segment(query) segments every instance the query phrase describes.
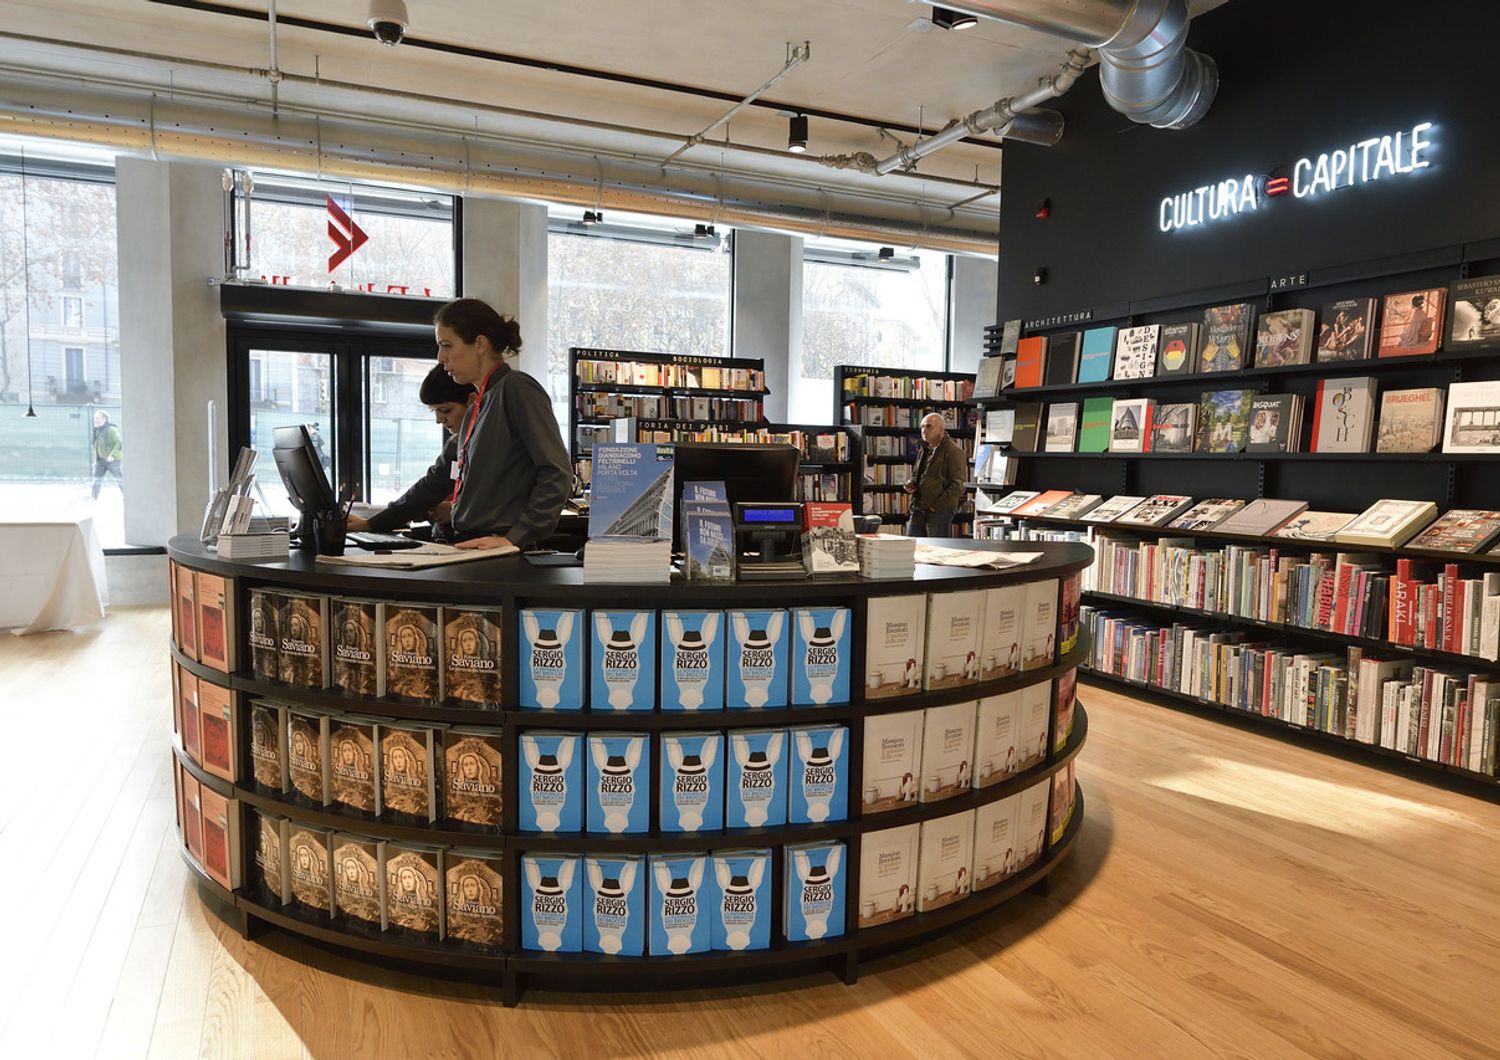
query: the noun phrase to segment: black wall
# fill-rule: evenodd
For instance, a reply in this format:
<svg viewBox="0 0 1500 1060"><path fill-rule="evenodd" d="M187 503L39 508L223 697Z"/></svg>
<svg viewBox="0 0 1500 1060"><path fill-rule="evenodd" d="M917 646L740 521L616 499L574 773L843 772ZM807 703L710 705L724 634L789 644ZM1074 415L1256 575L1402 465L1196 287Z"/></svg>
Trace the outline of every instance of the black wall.
<svg viewBox="0 0 1500 1060"><path fill-rule="evenodd" d="M1190 130L1168 131L1135 125L1107 108L1092 70L1057 104L1067 117L1066 135L1055 148L1008 144L1004 159L998 321L1019 317L1027 320L1222 287L1238 288L1297 271L1326 269L1500 237L1500 4L1487 0L1430 0L1425 4L1382 0L1234 0L1194 21L1188 43L1216 59L1222 76L1218 96L1206 119ZM1161 198L1245 173L1262 175L1359 139L1406 129L1423 120L1435 123L1429 169L1306 199L1264 199L1256 213L1162 234L1156 219ZM1051 200L1050 219L1033 216L1042 199ZM1037 267L1047 268L1047 284L1032 284Z"/></svg>

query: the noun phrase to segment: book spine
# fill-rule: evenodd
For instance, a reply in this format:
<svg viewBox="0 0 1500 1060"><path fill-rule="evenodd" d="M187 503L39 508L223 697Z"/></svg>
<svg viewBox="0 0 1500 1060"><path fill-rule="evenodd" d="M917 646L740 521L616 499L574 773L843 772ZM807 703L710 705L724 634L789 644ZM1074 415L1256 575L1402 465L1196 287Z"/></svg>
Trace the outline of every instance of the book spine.
<svg viewBox="0 0 1500 1060"><path fill-rule="evenodd" d="M1440 613L1441 649L1445 651L1454 651L1456 645L1454 626L1455 611L1454 606L1457 596L1456 582L1458 570L1456 564L1448 564L1442 569L1441 592L1438 603Z"/></svg>

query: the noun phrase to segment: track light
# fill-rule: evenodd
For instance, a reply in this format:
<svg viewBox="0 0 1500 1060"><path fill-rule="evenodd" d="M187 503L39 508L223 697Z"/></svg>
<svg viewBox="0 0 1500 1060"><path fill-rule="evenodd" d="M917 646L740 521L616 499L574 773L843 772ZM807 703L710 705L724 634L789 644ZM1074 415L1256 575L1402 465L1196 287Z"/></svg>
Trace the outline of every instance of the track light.
<svg viewBox="0 0 1500 1060"><path fill-rule="evenodd" d="M716 231L714 225L708 223L707 225L699 223L694 226L693 238L698 239L708 239L716 237Z"/></svg>
<svg viewBox="0 0 1500 1060"><path fill-rule="evenodd" d="M973 28L978 25L978 18L973 15L947 8L934 6L931 12L931 20L935 26L948 30L960 30Z"/></svg>
<svg viewBox="0 0 1500 1060"><path fill-rule="evenodd" d="M887 246L883 246L879 248L877 256L878 260L885 261L893 260L895 256L894 248Z"/></svg>
<svg viewBox="0 0 1500 1060"><path fill-rule="evenodd" d="M794 153L802 153L806 151L808 140L808 117L803 114L792 115L789 122L788 150Z"/></svg>
<svg viewBox="0 0 1500 1060"><path fill-rule="evenodd" d="M583 215L581 223L585 226L592 226L603 222L604 218L601 211L586 210Z"/></svg>

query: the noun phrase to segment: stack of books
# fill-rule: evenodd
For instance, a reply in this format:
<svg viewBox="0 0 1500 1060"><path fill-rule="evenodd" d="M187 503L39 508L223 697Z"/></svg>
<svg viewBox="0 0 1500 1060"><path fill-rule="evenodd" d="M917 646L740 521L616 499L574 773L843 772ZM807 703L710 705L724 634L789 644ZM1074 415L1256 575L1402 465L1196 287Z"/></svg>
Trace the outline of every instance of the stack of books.
<svg viewBox="0 0 1500 1060"><path fill-rule="evenodd" d="M671 543L670 539L656 540L606 539L591 539L584 551L584 581L590 583L665 583L670 580L671 566Z"/></svg>
<svg viewBox="0 0 1500 1060"><path fill-rule="evenodd" d="M595 445L590 510L590 539L585 549L584 578L585 582L666 582L670 580L673 515L673 448L669 445L603 443Z"/></svg>
<svg viewBox="0 0 1500 1060"><path fill-rule="evenodd" d="M234 560L285 559L289 556L289 532L283 529L257 533L220 533L217 537L216 551L221 558Z"/></svg>
<svg viewBox="0 0 1500 1060"><path fill-rule="evenodd" d="M860 575L866 578L898 578L909 579L914 576L915 562L915 539L897 535L878 534L859 536L859 547Z"/></svg>

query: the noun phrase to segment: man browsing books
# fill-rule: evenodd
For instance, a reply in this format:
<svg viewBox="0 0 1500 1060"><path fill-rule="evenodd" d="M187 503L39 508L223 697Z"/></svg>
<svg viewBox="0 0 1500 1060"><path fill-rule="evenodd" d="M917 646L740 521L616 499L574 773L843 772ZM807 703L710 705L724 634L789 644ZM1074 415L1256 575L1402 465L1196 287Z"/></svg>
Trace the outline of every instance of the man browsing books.
<svg viewBox="0 0 1500 1060"><path fill-rule="evenodd" d="M909 517L906 530L907 536L951 537L951 523L963 493L967 461L963 451L947 434L941 415L930 413L921 420L922 447L912 474L903 488L911 497Z"/></svg>

